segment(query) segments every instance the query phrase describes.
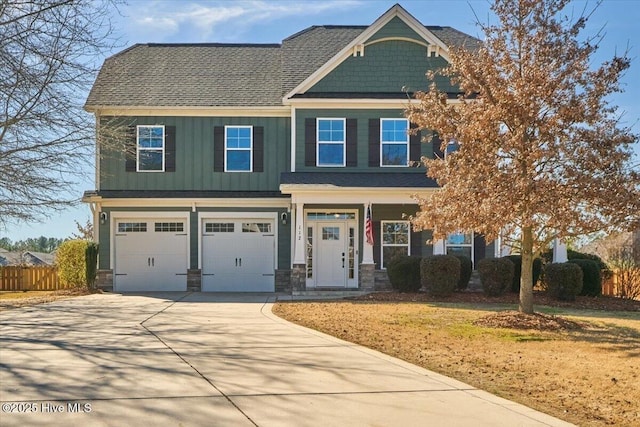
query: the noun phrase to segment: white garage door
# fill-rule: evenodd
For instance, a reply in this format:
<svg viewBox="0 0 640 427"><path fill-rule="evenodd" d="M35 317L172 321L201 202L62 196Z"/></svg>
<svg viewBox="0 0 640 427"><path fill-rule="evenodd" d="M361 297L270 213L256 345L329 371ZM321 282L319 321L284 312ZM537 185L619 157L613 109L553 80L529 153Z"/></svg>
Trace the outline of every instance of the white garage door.
<svg viewBox="0 0 640 427"><path fill-rule="evenodd" d="M202 292L274 292L275 246L274 221L262 219L238 219L222 220L204 220L202 226Z"/></svg>
<svg viewBox="0 0 640 427"><path fill-rule="evenodd" d="M185 220L181 219L118 219L116 223L115 244L114 290L118 292L149 291L186 291L187 283L186 277L188 241Z"/></svg>

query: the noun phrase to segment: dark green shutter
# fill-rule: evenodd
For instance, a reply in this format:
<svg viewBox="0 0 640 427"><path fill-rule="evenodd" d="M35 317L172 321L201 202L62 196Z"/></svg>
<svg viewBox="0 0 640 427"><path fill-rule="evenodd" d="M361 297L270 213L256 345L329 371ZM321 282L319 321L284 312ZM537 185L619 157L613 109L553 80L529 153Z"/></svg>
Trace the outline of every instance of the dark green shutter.
<svg viewBox="0 0 640 427"><path fill-rule="evenodd" d="M420 162L421 156L421 131L417 129L415 134L411 133L409 140L409 158L410 162ZM418 127L411 123L411 129L414 130ZM420 164L413 164L413 166L420 166Z"/></svg>
<svg viewBox="0 0 640 427"><path fill-rule="evenodd" d="M380 167L380 119L369 119L369 163L369 167Z"/></svg>
<svg viewBox="0 0 640 427"><path fill-rule="evenodd" d="M444 153L441 149L441 144L442 142L437 133L434 133L432 140L433 152L433 158L436 159L441 158L439 159L444 159Z"/></svg>
<svg viewBox="0 0 640 427"><path fill-rule="evenodd" d="M176 168L176 126L165 126L165 172L175 172Z"/></svg>
<svg viewBox="0 0 640 427"><path fill-rule="evenodd" d="M316 118L305 118L305 166L316 166Z"/></svg>
<svg viewBox="0 0 640 427"><path fill-rule="evenodd" d="M416 257L422 257L422 248L424 244L424 240L422 236L422 231L415 231L411 230L410 255Z"/></svg>
<svg viewBox="0 0 640 427"><path fill-rule="evenodd" d="M473 243L474 247L474 266L477 266L478 261L486 257L486 241L483 235L474 235L474 239Z"/></svg>
<svg viewBox="0 0 640 427"><path fill-rule="evenodd" d="M215 126L214 129L214 172L224 172L224 126Z"/></svg>
<svg viewBox="0 0 640 427"><path fill-rule="evenodd" d="M357 119L346 119L346 167L357 167Z"/></svg>
<svg viewBox="0 0 640 427"><path fill-rule="evenodd" d="M137 143L136 126L127 126L125 133L125 170L128 172L136 172Z"/></svg>
<svg viewBox="0 0 640 427"><path fill-rule="evenodd" d="M264 172L264 128L260 126L253 127L253 172Z"/></svg>

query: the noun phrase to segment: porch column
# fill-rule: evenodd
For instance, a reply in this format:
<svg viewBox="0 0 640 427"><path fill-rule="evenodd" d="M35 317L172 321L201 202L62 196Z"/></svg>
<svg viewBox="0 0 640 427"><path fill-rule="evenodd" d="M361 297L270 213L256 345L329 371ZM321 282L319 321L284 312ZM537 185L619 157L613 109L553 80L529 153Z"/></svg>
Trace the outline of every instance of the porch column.
<svg viewBox="0 0 640 427"><path fill-rule="evenodd" d="M295 227L294 231L295 235L294 240L294 251L293 264L305 264L306 262L305 252L304 231L304 203L297 203L295 213Z"/></svg>
<svg viewBox="0 0 640 427"><path fill-rule="evenodd" d="M304 227L304 203L296 203L295 216L294 241L294 246L293 263L291 275L291 279L292 291L301 291L306 289L306 263L305 250Z"/></svg>
<svg viewBox="0 0 640 427"><path fill-rule="evenodd" d="M433 243L433 254L436 255L442 255L446 254L445 244L445 240L439 239L441 240L435 240Z"/></svg>
<svg viewBox="0 0 640 427"><path fill-rule="evenodd" d="M375 265L373 255L373 244L376 242L368 243L367 240L367 222L372 228L372 212L368 211L370 205L366 202L364 205L364 220L362 226L362 240L363 244L362 249L362 261L359 267L359 287L361 291L370 292L375 291Z"/></svg>
<svg viewBox="0 0 640 427"><path fill-rule="evenodd" d="M560 263L567 262L568 259L567 254L567 249L566 245L560 239L556 238L553 244L553 263Z"/></svg>
<svg viewBox="0 0 640 427"><path fill-rule="evenodd" d="M364 204L364 218L362 231L363 247L362 260L362 264L374 264L373 251L373 244L367 243L367 237L366 239L367 233L366 231L367 227L367 212L368 204Z"/></svg>

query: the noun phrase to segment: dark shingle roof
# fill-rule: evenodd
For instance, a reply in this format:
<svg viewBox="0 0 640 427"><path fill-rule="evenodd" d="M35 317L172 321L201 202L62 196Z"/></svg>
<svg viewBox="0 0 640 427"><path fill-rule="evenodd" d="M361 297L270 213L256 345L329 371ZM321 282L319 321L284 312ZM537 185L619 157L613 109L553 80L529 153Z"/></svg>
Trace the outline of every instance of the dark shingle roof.
<svg viewBox="0 0 640 427"><path fill-rule="evenodd" d="M138 44L106 60L87 99L86 105L129 106L180 106L199 107L222 106L270 106L281 105L280 56L280 45L176 44Z"/></svg>
<svg viewBox="0 0 640 427"><path fill-rule="evenodd" d="M367 26L312 26L284 40L282 46L282 55L283 67L282 71L283 95L293 89L324 64L365 30Z"/></svg>
<svg viewBox="0 0 640 427"><path fill-rule="evenodd" d="M365 30L367 26L325 26L310 27L283 40L282 44L137 44L105 60L86 102L86 107L99 106L209 107L281 106L283 96L307 78ZM478 40L450 27L426 26L427 29L449 46L474 45Z"/></svg>
<svg viewBox="0 0 640 427"><path fill-rule="evenodd" d="M425 172L403 173L356 173L328 172L285 172L281 174L280 184L332 185L337 187L388 188L402 187L407 188L438 188L437 184L433 179L426 177Z"/></svg>

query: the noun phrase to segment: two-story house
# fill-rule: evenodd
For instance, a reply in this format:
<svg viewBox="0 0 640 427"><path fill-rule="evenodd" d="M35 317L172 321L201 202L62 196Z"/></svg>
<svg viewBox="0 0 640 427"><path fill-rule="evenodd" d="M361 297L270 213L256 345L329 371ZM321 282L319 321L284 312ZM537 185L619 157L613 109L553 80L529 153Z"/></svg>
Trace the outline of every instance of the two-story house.
<svg viewBox="0 0 640 427"><path fill-rule="evenodd" d="M450 47L478 41L450 27L425 26L397 4L369 26L312 26L276 44L137 44L106 60L85 105L95 115L99 133L118 120L128 126L128 150L108 150L98 146L96 189L85 193L84 199L94 210L99 253L99 285L119 291L270 291L346 289L372 290L393 254L425 255L452 252L466 254L475 259L493 255L495 248L480 236L462 234L431 244L429 231L413 232L406 217L419 209L412 195L438 191L436 184L425 176L425 169L414 165L422 157L441 156L439 141L433 142L425 129L413 135L403 112L416 90L427 90L426 71L446 66ZM459 90L443 78L436 83L454 99Z"/></svg>

